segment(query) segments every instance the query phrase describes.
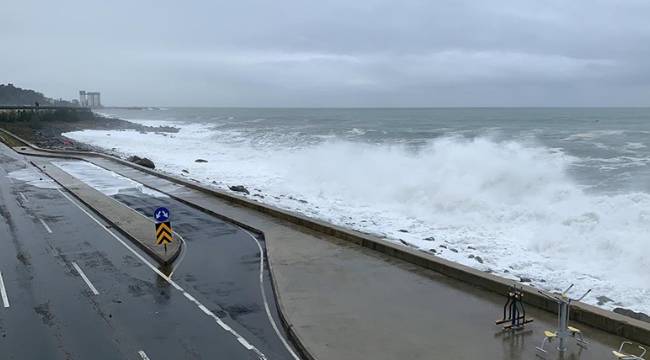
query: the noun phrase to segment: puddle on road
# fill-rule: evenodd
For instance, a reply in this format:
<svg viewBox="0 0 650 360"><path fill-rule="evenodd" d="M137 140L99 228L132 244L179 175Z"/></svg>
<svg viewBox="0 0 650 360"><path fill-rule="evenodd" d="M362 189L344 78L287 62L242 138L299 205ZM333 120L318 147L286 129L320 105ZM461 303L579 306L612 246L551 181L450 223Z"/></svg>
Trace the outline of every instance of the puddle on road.
<svg viewBox="0 0 650 360"><path fill-rule="evenodd" d="M36 170L37 169L29 167L23 169L10 172L7 176L15 180L21 181L33 186L40 188L51 189L58 189L61 187L52 180L52 179Z"/></svg>

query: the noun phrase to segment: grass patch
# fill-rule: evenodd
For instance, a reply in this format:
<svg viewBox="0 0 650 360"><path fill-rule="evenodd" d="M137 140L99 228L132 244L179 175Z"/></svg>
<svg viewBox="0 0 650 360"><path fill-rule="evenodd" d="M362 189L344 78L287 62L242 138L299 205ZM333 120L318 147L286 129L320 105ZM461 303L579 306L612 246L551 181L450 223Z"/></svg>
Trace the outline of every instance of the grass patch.
<svg viewBox="0 0 650 360"><path fill-rule="evenodd" d="M0 141L6 145L10 147L13 147L24 146L25 144L15 139L14 138L3 133L0 133Z"/></svg>

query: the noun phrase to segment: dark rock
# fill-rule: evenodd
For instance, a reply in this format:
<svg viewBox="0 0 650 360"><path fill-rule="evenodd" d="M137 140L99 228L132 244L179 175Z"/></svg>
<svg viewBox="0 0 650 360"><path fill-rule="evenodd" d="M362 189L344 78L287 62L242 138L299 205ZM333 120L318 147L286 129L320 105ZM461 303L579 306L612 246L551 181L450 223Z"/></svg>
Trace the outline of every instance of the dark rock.
<svg viewBox="0 0 650 360"><path fill-rule="evenodd" d="M150 159L146 158L141 158L137 156L131 156L126 160L128 161L144 167L150 168L151 169L155 169L155 165Z"/></svg>
<svg viewBox="0 0 650 360"><path fill-rule="evenodd" d="M432 249L434 248L430 249L427 251L434 254L438 254L437 253L436 249Z"/></svg>
<svg viewBox="0 0 650 360"><path fill-rule="evenodd" d="M474 250L476 250L476 248L471 246L467 246L467 249Z"/></svg>
<svg viewBox="0 0 650 360"><path fill-rule="evenodd" d="M596 303L599 305L603 305L609 302L613 302L614 300L606 296L599 296L596 298L598 302Z"/></svg>
<svg viewBox="0 0 650 360"><path fill-rule="evenodd" d="M405 241L401 239L399 240L403 245L413 248L417 248L416 246Z"/></svg>
<svg viewBox="0 0 650 360"><path fill-rule="evenodd" d="M429 241L435 241L435 238L432 236L425 238L422 240Z"/></svg>
<svg viewBox="0 0 650 360"><path fill-rule="evenodd" d="M447 249L447 246L446 245L442 245L442 244L438 246L441 248Z"/></svg>
<svg viewBox="0 0 650 360"><path fill-rule="evenodd" d="M408 233L408 230L404 229L397 230L400 232L407 233Z"/></svg>
<svg viewBox="0 0 650 360"><path fill-rule="evenodd" d="M189 171L185 169L184 170L183 168L182 173L189 174Z"/></svg>
<svg viewBox="0 0 650 360"><path fill-rule="evenodd" d="M524 283L528 283L532 282L532 279L525 277L520 277L520 282Z"/></svg>
<svg viewBox="0 0 650 360"><path fill-rule="evenodd" d="M484 263L483 259L479 256L475 256L474 259L478 262L482 264Z"/></svg>
<svg viewBox="0 0 650 360"><path fill-rule="evenodd" d="M242 185L237 185L235 186L229 186L229 188L231 191L240 192L247 194L249 194L249 192L247 188L246 188Z"/></svg>
<svg viewBox="0 0 650 360"><path fill-rule="evenodd" d="M138 164L140 165L151 169L155 169L155 165L151 160L147 158L143 158Z"/></svg>
<svg viewBox="0 0 650 360"><path fill-rule="evenodd" d="M636 312L632 310L618 307L613 310L613 312L626 316L642 321L650 323L650 316L644 313L640 312Z"/></svg>
<svg viewBox="0 0 650 360"><path fill-rule="evenodd" d="M453 248L449 248L449 250L451 250L453 252L458 253L459 251L457 249Z"/></svg>
<svg viewBox="0 0 650 360"><path fill-rule="evenodd" d="M265 198L264 195L258 194L254 194L253 196L261 198Z"/></svg>
<svg viewBox="0 0 650 360"><path fill-rule="evenodd" d="M196 159L195 162L198 163L206 163L209 161L202 159Z"/></svg>

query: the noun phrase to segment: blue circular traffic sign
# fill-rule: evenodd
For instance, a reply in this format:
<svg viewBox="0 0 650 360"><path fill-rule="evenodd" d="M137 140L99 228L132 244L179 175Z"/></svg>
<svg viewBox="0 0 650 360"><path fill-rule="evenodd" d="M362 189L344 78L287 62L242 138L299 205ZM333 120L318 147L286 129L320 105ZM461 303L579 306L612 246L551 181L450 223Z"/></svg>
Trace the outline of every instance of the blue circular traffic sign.
<svg viewBox="0 0 650 360"><path fill-rule="evenodd" d="M170 216L170 212L167 208L163 207L158 207L154 212L154 219L158 222L165 222L169 221Z"/></svg>

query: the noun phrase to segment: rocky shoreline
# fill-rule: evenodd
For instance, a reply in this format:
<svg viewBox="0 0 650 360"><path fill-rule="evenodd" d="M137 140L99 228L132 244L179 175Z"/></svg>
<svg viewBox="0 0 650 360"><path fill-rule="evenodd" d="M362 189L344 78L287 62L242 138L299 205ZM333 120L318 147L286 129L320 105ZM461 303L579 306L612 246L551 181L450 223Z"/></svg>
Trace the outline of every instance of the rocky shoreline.
<svg viewBox="0 0 650 360"><path fill-rule="evenodd" d="M133 123L122 119L110 118L93 113L89 111L85 112L79 112L82 116L77 113L69 112L75 115L74 120L64 114L56 116L52 116L46 120L38 120L30 119L26 121L22 119L16 121L16 116L4 113L0 115L0 127L5 129L27 140L40 147L51 149L97 151L105 151L89 145L77 142L62 135L67 132L86 130L135 130L144 134L148 132L167 133L176 133L180 130L174 127L164 126L154 127Z"/></svg>

